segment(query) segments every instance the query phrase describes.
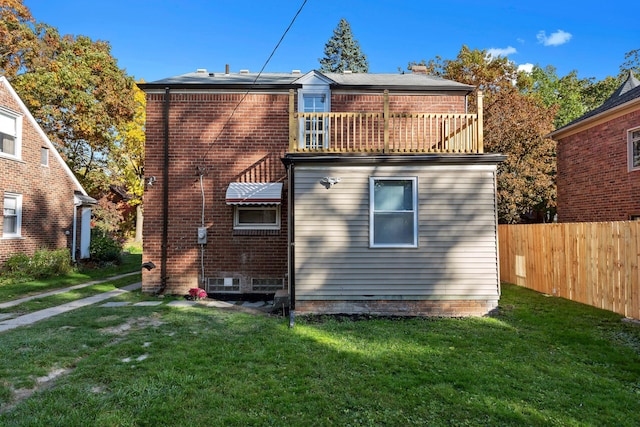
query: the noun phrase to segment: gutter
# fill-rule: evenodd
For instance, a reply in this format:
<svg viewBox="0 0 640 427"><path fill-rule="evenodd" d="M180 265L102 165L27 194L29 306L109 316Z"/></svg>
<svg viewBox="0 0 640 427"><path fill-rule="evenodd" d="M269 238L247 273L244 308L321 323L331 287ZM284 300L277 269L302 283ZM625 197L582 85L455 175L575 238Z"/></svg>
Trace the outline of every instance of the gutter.
<svg viewBox="0 0 640 427"><path fill-rule="evenodd" d="M165 291L167 284L167 257L168 235L168 213L169 191L169 173L168 169L169 165L169 130L170 94L170 88L166 86L163 110L164 143L163 176L163 206L162 229L161 256L161 286L157 293L160 294Z"/></svg>

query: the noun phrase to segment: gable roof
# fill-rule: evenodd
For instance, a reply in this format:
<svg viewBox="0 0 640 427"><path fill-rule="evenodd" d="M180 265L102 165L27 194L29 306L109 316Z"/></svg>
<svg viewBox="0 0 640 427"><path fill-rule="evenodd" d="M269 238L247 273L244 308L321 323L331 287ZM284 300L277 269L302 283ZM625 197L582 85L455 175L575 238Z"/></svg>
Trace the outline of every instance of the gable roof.
<svg viewBox="0 0 640 427"><path fill-rule="evenodd" d="M640 81L634 75L630 71L626 80L601 106L587 113L549 134L552 138L569 131L587 124L609 113L636 103L640 104Z"/></svg>
<svg viewBox="0 0 640 427"><path fill-rule="evenodd" d="M60 154L37 122L21 99L15 91L5 76L0 76L0 86L3 86L18 105L25 117L31 124L36 131L38 135L47 146L50 151L74 184L78 193L79 191L81 195L89 197L87 193Z"/></svg>
<svg viewBox="0 0 640 427"><path fill-rule="evenodd" d="M384 89L414 91L451 91L468 93L474 90L473 86L421 73L393 74L353 73L324 73L317 70L313 70L305 74L295 71L291 73L251 73L245 70L238 73L215 73L202 69L194 72L137 85L143 90L171 88L208 89L296 89L301 87L305 77L314 74L329 80L332 87L340 89L382 90Z"/></svg>

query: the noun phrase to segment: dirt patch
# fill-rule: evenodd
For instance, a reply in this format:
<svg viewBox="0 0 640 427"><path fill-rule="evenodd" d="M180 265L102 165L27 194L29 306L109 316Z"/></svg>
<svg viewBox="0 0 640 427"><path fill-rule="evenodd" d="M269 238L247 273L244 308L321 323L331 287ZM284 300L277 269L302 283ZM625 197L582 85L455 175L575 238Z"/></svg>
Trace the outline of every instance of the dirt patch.
<svg viewBox="0 0 640 427"><path fill-rule="evenodd" d="M132 318L128 319L125 323L111 327L104 328L100 329L100 332L105 334L118 335L118 336L126 334L129 330L136 330L143 329L147 327L159 327L165 323L157 318L151 317L139 317L137 318Z"/></svg>
<svg viewBox="0 0 640 427"><path fill-rule="evenodd" d="M72 370L71 369L55 368L45 376L37 378L35 387L28 389L16 389L12 390L13 396L13 400L4 406L0 408L0 413L8 412L23 401L31 397L36 392L52 388L55 384L55 380L62 376L69 374Z"/></svg>

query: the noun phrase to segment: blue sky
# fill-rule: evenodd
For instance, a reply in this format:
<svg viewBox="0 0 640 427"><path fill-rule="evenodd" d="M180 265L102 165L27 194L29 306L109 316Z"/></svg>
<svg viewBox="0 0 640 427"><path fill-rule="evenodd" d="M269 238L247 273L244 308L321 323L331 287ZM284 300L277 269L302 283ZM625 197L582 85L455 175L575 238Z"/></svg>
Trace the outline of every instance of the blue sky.
<svg viewBox="0 0 640 427"><path fill-rule="evenodd" d="M410 61L430 60L438 55L445 59L453 59L464 45L503 54L519 65L535 64L555 66L560 77L576 69L580 78L593 77L599 80L609 75L617 75L626 52L640 48L640 29L629 8L634 2L584 0L580 2L550 1L443 1L307 0L306 4L266 68L266 72L288 72L296 68L304 72L318 68L325 44L342 17L348 20L373 73L394 73L406 68ZM98 1L76 0L23 0L36 20L57 27L62 34L86 35L95 40L108 41L112 47L112 54L128 74L148 82L205 68L211 72L222 71L228 63L232 72L247 69L259 72L304 0L120 0Z"/></svg>

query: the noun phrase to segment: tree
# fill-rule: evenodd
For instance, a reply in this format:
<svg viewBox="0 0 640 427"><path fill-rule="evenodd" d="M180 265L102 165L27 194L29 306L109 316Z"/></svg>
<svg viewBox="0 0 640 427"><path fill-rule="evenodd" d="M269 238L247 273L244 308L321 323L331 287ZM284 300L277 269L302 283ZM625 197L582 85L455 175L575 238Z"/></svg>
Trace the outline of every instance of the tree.
<svg viewBox="0 0 640 427"><path fill-rule="evenodd" d="M343 72L349 70L355 73L367 73L369 66L366 56L361 51L358 41L354 39L350 25L346 19L342 18L333 33L333 36L326 42L324 50L324 58L319 59L321 67L319 71L328 72Z"/></svg>
<svg viewBox="0 0 640 427"><path fill-rule="evenodd" d="M32 52L36 38L33 29L34 20L28 8L22 4L22 0L0 0L0 75L4 75L7 79L11 80L23 67L23 58L27 56L29 52Z"/></svg>
<svg viewBox="0 0 640 427"><path fill-rule="evenodd" d="M484 137L485 149L490 152L507 154L507 159L498 165L497 192L499 221L503 223L517 223L526 218L535 221L550 221L554 215L556 204L556 191L555 182L556 168L555 143L549 138L544 137L554 129L553 120L556 107L549 108L544 105L541 100L524 94L514 89L502 91L494 96L493 100L484 111Z"/></svg>
<svg viewBox="0 0 640 427"><path fill-rule="evenodd" d="M140 242L142 238L142 199L144 191L144 153L146 110L146 98L144 92L135 86L134 90L135 96L135 113L131 121L125 123L119 133L120 137L116 145L117 155L112 157L114 169L123 186L131 197L128 204L136 208L135 231L135 241Z"/></svg>
<svg viewBox="0 0 640 427"><path fill-rule="evenodd" d="M37 40L37 55L23 55L23 71L13 78L12 84L20 96L88 192L95 197L104 189L110 178L105 170L121 126L132 119L134 111L134 82L117 65L117 61L110 55L110 44L100 41L95 42L84 36L60 36L55 28L42 24L36 24L33 31Z"/></svg>
<svg viewBox="0 0 640 427"><path fill-rule="evenodd" d="M526 86L528 77L506 58L489 56L485 50L472 50L463 45L455 60L445 60L439 57L427 62L423 60L421 64L427 66L428 72L451 80L473 85L485 92L484 131L485 151L506 154L507 160L498 166L497 182L498 186L498 214L500 222L507 223L519 222L526 216L542 213L548 217L553 214L555 207L555 143L543 137L553 130L553 120L556 111L556 107L547 107L539 100L521 93L519 89Z"/></svg>

